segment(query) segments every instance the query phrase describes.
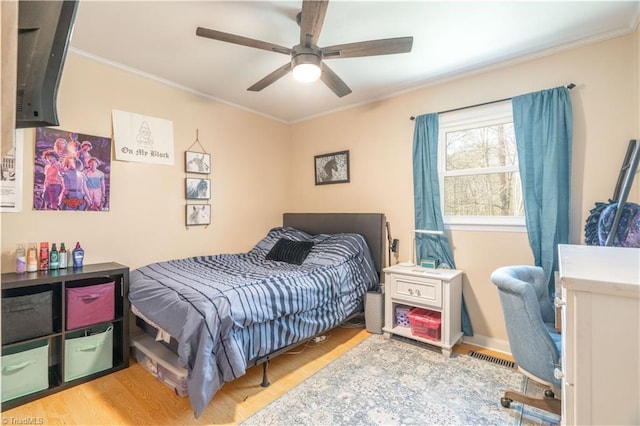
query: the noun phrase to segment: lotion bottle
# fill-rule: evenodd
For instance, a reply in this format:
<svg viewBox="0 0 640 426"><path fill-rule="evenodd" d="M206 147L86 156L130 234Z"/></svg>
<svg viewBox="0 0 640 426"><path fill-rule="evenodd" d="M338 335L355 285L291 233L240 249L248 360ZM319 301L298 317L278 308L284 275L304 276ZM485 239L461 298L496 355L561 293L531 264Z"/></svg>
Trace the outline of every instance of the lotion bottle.
<svg viewBox="0 0 640 426"><path fill-rule="evenodd" d="M73 267L76 268L82 268L83 265L84 251L81 247L79 242L77 242L75 247L72 252L73 263Z"/></svg>
<svg viewBox="0 0 640 426"><path fill-rule="evenodd" d="M27 272L36 272L38 269L38 264L37 247L36 243L29 243L27 251Z"/></svg>
<svg viewBox="0 0 640 426"><path fill-rule="evenodd" d="M43 271L47 271L49 268L49 243L47 242L40 242L40 257L39 270Z"/></svg>
<svg viewBox="0 0 640 426"><path fill-rule="evenodd" d="M59 253L56 246L56 243L52 243L52 246L49 255L49 269L52 270L57 270L59 267Z"/></svg>
<svg viewBox="0 0 640 426"><path fill-rule="evenodd" d="M67 268L68 261L67 258L67 253L64 242L62 242L60 246L59 255L58 253L59 259L59 269L63 269Z"/></svg>
<svg viewBox="0 0 640 426"><path fill-rule="evenodd" d="M24 244L19 244L17 245L16 256L16 270L15 272L19 274L26 272L26 256Z"/></svg>

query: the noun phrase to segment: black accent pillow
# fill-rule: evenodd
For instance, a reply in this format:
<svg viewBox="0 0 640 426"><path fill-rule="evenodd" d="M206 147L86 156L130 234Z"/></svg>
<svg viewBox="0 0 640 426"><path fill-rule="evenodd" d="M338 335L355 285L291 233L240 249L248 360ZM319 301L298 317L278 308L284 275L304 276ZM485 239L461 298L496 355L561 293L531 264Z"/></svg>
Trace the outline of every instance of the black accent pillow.
<svg viewBox="0 0 640 426"><path fill-rule="evenodd" d="M267 260L283 261L292 264L301 265L304 261L313 247L314 243L310 241L295 241L284 238L280 238L274 245L266 256Z"/></svg>

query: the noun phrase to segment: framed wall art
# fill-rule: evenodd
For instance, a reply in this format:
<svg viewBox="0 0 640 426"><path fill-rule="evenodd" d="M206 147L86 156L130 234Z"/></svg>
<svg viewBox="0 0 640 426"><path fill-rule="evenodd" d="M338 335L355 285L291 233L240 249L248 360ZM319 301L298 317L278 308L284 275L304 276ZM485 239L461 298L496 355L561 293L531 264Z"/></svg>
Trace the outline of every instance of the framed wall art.
<svg viewBox="0 0 640 426"><path fill-rule="evenodd" d="M190 199L207 200L211 198L211 186L210 179L192 178L185 178L185 189L186 199Z"/></svg>
<svg viewBox="0 0 640 426"><path fill-rule="evenodd" d="M346 183L350 182L349 160L349 150L331 153L314 156L315 178L315 184L317 185L341 183Z"/></svg>
<svg viewBox="0 0 640 426"><path fill-rule="evenodd" d="M33 195L33 210L97 211L105 212L110 210L111 145L113 141L109 138L44 127L37 127L36 132Z"/></svg>
<svg viewBox="0 0 640 426"><path fill-rule="evenodd" d="M185 151L185 170L187 173L210 174L211 172L211 159L210 154L199 152L189 151Z"/></svg>
<svg viewBox="0 0 640 426"><path fill-rule="evenodd" d="M209 225L211 222L211 204L194 204L186 203L186 226L192 226Z"/></svg>

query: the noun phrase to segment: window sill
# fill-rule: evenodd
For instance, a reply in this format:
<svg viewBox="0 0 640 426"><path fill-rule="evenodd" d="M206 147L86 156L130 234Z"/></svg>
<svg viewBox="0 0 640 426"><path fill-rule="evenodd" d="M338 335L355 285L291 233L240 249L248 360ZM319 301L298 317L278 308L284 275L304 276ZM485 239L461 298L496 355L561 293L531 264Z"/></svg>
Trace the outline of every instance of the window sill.
<svg viewBox="0 0 640 426"><path fill-rule="evenodd" d="M477 224L445 224L445 229L448 231L469 231L492 232L504 232L523 233L527 233L526 225L501 225L493 224L489 225Z"/></svg>

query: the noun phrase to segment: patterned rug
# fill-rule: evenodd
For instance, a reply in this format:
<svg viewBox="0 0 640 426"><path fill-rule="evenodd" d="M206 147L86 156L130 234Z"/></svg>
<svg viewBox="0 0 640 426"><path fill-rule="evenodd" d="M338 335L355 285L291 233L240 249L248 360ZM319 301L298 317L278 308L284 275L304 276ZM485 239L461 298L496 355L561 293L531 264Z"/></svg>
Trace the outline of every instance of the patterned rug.
<svg viewBox="0 0 640 426"><path fill-rule="evenodd" d="M539 416L536 409L523 408L521 404L513 403L511 409L503 408L499 403L505 389L523 390L527 380L513 369L463 355L453 354L448 360L429 346L402 339L386 339L380 335L372 335L358 345L279 398L244 421L241 425L425 425L492 425L557 424L558 418Z"/></svg>

